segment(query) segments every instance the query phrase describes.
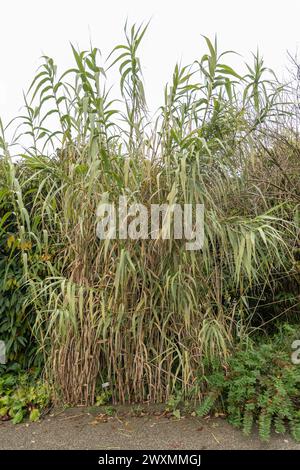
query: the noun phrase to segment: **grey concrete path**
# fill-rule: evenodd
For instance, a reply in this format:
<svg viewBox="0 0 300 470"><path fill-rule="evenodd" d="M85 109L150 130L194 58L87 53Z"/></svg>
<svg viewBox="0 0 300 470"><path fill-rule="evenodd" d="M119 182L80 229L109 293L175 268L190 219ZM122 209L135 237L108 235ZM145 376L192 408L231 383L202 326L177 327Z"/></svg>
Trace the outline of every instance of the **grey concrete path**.
<svg viewBox="0 0 300 470"><path fill-rule="evenodd" d="M15 426L10 422L0 422L0 449L97 449L101 450L126 449L182 450L225 449L300 449L300 444L295 443L290 435L281 435L273 434L269 443L262 443L259 439L256 431L249 439L221 418L202 419L190 416L178 419L156 412L156 414L140 413L140 416L132 416L132 413L118 412L112 417L97 409L76 408L60 412L56 411L48 415L42 420L36 423L23 423Z"/></svg>

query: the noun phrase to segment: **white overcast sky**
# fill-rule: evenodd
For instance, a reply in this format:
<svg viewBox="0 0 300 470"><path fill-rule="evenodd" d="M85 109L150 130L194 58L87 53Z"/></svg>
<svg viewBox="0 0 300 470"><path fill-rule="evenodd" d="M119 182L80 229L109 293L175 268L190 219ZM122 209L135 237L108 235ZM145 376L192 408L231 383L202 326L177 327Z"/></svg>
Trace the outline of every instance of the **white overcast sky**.
<svg viewBox="0 0 300 470"><path fill-rule="evenodd" d="M62 70L72 64L72 59L69 42L76 44L82 49L88 48L90 39L106 55L114 45L122 42L123 27L127 17L130 23L146 21L152 18L141 52L147 94L153 110L161 104L164 83L170 79L175 62L189 63L203 54L205 47L201 34L213 37L216 32L220 49L234 49L241 53L245 59L249 60L251 51L255 51L258 46L265 58L266 63L281 76L288 63L286 50L295 53L300 44L300 0L179 0L51 0L47 1L35 0L1 0L0 9L1 20L0 27L0 115L6 122L18 113L22 104L22 90L27 88L39 63L39 57L43 54L51 55Z"/></svg>

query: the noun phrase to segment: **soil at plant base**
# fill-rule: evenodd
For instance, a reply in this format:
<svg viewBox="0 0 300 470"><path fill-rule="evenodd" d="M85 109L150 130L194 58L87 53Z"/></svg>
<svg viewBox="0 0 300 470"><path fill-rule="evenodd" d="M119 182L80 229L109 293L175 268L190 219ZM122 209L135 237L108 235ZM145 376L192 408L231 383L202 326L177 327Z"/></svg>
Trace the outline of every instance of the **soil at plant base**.
<svg viewBox="0 0 300 470"><path fill-rule="evenodd" d="M86 449L109 450L127 449L154 450L174 450L235 449L300 449L300 444L295 442L289 434L281 435L273 433L269 443L261 442L255 429L251 437L244 436L242 432L229 425L224 419L218 417L200 418L190 415L178 418L160 409L140 407L115 407L72 408L64 410L53 410L41 420L34 423L24 422L18 425L14 425L10 422L0 422L0 449Z"/></svg>

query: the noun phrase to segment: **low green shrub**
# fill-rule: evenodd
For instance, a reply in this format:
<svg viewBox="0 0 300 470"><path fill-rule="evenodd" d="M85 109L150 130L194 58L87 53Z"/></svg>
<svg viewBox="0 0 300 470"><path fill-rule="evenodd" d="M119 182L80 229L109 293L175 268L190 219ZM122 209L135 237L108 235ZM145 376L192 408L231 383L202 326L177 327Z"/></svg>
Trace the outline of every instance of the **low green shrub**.
<svg viewBox="0 0 300 470"><path fill-rule="evenodd" d="M272 427L278 433L284 433L288 428L295 440L300 441L300 365L293 364L291 358L291 346L293 329L289 326L285 327L286 335L283 330L268 343L261 342L246 349L237 351L228 362L228 367L217 367L205 378L208 386L208 394L197 410L198 416L204 416L220 405L220 399L222 399L222 405L230 423L237 427L241 428L246 435L250 434L254 424L258 423L259 436L264 441L268 441Z"/></svg>
<svg viewBox="0 0 300 470"><path fill-rule="evenodd" d="M24 305L26 300L27 290L24 286L23 271L23 266L21 256L21 251L12 246L16 244L14 235L6 234L0 238L0 336L1 340L5 341L7 359L9 363L19 362L24 368L32 357L33 344L31 330L32 317L30 317L28 310Z"/></svg>
<svg viewBox="0 0 300 470"><path fill-rule="evenodd" d="M16 216L16 194L14 186L10 184L8 175L9 169L7 162L0 158L0 340L5 342L6 350L6 358L8 366L17 363L25 370L34 367L42 367L43 357L38 351L36 339L33 333L33 328L35 321L36 313L30 303L31 297L27 274L28 264L34 267L37 278L44 278L47 270L46 263L48 258L45 245L41 251L37 245L36 240L32 240L23 233L23 229L18 224ZM36 192L36 188L30 184L30 175L23 175L23 165L19 161L14 168L18 176L22 175L26 183L22 193L24 206L29 210L32 205L33 194Z"/></svg>
<svg viewBox="0 0 300 470"><path fill-rule="evenodd" d="M38 372L32 373L11 370L0 376L0 420L7 420L11 419L14 424L20 423L24 418L29 417L29 421L37 421L40 417L43 411L47 408L50 403L50 390L48 385L43 380L39 378Z"/></svg>

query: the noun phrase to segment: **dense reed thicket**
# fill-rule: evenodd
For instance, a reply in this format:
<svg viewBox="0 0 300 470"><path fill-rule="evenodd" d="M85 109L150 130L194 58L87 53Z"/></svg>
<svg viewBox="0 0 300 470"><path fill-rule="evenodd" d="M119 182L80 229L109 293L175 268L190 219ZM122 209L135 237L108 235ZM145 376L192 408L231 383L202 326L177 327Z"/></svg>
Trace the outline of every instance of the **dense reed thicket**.
<svg viewBox="0 0 300 470"><path fill-rule="evenodd" d="M201 398L204 364L217 358L224 364L235 346L260 329L267 330L278 317L299 320L299 251L300 147L287 90L265 66L259 54L253 56L253 63L239 73L226 64L231 52L219 52L217 44L204 37L208 52L189 66L176 65L171 81L165 88L164 101L155 119L149 117L138 51L146 28L125 28L125 42L115 48L104 63L98 48L80 52L73 47L74 67L59 75L54 60L45 56L26 96L24 115L18 118L13 145L6 144L5 129L1 123L0 260L1 281L0 332L9 343L8 355L13 361L23 354L29 361L35 354L45 365L45 372L54 385L57 394L65 403L93 404L98 383L109 382L114 402L164 401L176 391L187 397ZM117 201L121 194L133 203L205 204L205 236L203 250L187 251L182 240L99 240L96 235L96 209L101 200ZM106 76L110 67L119 67L121 100L112 99ZM18 159L14 158L14 144L24 145ZM11 288L18 302L13 304Z"/></svg>

